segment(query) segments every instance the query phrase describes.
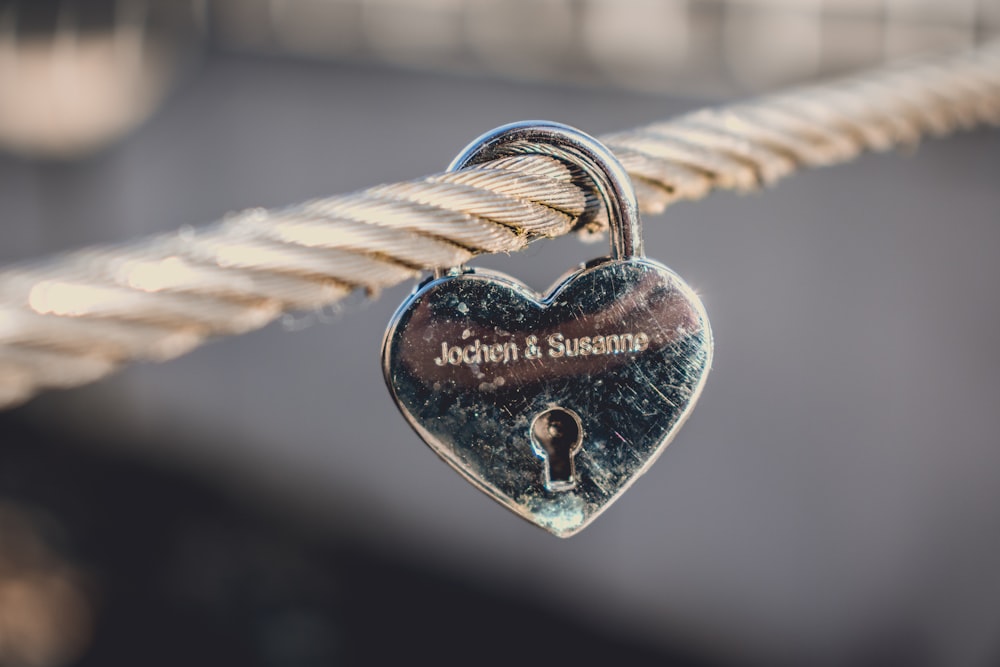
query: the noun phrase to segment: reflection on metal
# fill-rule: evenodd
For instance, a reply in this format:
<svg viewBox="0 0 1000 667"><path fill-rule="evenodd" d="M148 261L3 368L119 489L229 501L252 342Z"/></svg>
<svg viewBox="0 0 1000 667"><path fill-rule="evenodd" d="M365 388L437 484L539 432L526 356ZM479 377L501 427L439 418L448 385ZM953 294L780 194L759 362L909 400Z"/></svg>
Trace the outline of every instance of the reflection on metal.
<svg viewBox="0 0 1000 667"><path fill-rule="evenodd" d="M464 151L450 167L454 170L526 152L556 155L584 171L607 211L611 229L611 254L570 273L544 298L509 276L459 267L424 284L399 308L382 343L385 380L404 417L441 458L490 497L556 536L569 537L588 525L648 469L681 427L696 402L712 362L712 338L706 313L694 292L669 268L642 257L638 207L627 174L609 150L587 135L559 124L534 122L509 125L484 135Z"/></svg>
<svg viewBox="0 0 1000 667"><path fill-rule="evenodd" d="M476 486L519 515L563 538L574 534L590 523L653 463L684 422L699 395L711 361L711 335L706 316L696 295L669 269L648 259L608 260L569 275L544 298L508 276L479 270L426 283L402 306L387 335L384 357L386 378L405 417L434 451ZM533 441L535 419L555 408L578 416L583 437L578 451L570 451L574 478L553 485L551 462Z"/></svg>

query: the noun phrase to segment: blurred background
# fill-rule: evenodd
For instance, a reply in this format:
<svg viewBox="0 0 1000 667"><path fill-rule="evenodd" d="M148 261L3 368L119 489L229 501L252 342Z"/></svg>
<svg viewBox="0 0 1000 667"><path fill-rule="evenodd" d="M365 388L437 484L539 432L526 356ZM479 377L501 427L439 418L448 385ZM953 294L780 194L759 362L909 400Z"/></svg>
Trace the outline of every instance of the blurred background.
<svg viewBox="0 0 1000 667"><path fill-rule="evenodd" d="M1000 359L996 342L1000 318L1000 132L981 130L927 143L914 155L869 155L852 164L801 174L758 196L717 195L645 220L646 252L675 268L702 294L718 339L715 366L697 411L657 465L583 534L561 542L486 499L437 459L400 418L382 383L378 357L382 330L408 286L323 311L295 314L255 334L215 343L167 365L133 367L95 386L45 395L0 416L0 665L7 666L502 664L981 666L1000 664ZM93 0L0 1L0 263L200 224L239 208L280 205L440 171L469 140L500 123L547 117L599 134L918 53L968 48L1000 34L1000 0ZM564 238L477 263L509 272L538 289L604 248Z"/></svg>

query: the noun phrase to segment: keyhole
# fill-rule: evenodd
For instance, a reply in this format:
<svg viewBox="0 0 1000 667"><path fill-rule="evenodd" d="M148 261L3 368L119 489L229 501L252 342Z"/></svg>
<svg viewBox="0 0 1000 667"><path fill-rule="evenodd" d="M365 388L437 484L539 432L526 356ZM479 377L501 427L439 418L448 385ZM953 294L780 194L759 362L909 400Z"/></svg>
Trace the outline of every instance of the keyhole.
<svg viewBox="0 0 1000 667"><path fill-rule="evenodd" d="M557 407L541 413L535 418L531 428L531 439L546 461L546 485L550 490L559 491L575 487L574 468L574 457L580 448L582 440L582 427L578 416L572 411Z"/></svg>

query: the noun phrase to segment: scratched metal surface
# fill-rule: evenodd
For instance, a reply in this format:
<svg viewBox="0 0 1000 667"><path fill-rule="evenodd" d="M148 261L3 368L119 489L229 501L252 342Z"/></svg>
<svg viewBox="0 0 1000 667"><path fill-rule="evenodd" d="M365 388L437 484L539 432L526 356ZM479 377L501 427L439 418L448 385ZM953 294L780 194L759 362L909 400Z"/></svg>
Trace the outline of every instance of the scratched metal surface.
<svg viewBox="0 0 1000 667"><path fill-rule="evenodd" d="M700 393L711 362L711 333L706 315L696 295L670 269L644 259L601 261L570 275L544 299L513 279L490 271L444 277L424 285L402 307L390 327L384 349L385 377L404 415L438 455L478 487L516 513L560 537L572 536L591 522L652 464L685 420ZM581 431L572 447L547 447L533 439L535 420L552 409L570 412ZM565 459L571 471L555 477L549 455ZM482 361L482 346L489 350L487 361Z"/></svg>
<svg viewBox="0 0 1000 667"><path fill-rule="evenodd" d="M380 375L379 348L385 325L410 288L391 289L369 304L360 299L341 313L309 314L244 337L214 344L167 365L135 367L95 387L44 396L20 412L41 426L90 434L119 456L147 458L197 476L270 513L309 520L320 533L352 535L466 581L523 597L608 632L683 646L742 665L988 665L1000 655L1000 484L998 349L1000 265L1000 132L981 131L926 143L914 156L868 155L850 165L801 174L758 196L720 195L644 220L646 251L675 270L702 295L717 342L711 377L692 417L656 465L592 526L571 540L557 540L496 506L438 460L397 414ZM633 126L700 106L697 102L604 91L257 59L215 58L136 134L88 162L53 165L0 157L0 259L10 259L210 221L233 208L277 205L441 170L467 142L493 126L523 118L553 118L595 134ZM605 253L605 247L562 239L534 244L525 254L477 260L542 290L574 265Z"/></svg>

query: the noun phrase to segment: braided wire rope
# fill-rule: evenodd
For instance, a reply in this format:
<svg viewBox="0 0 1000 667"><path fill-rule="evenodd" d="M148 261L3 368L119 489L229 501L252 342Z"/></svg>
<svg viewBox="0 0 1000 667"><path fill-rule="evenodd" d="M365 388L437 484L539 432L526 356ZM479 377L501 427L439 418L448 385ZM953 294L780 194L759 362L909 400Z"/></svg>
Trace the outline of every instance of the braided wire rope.
<svg viewBox="0 0 1000 667"><path fill-rule="evenodd" d="M360 287L371 294L431 270L460 265L479 253L516 252L535 239L603 228L602 213L581 173L538 147L525 146L525 152L457 172L443 173L272 210L250 209L211 225L119 245L89 248L37 261L0 268L0 408L12 406L47 388L65 388L92 382L133 360L163 361L179 356L213 337L240 334L263 326L287 311L315 308L335 302ZM748 191L772 184L799 169L846 162L865 152L912 146L925 136L939 136L984 124L1000 125L1000 41L966 53L894 65L827 83L807 86L720 108L705 109L635 129L599 137L622 162L632 178L643 213L659 213L675 201L700 199L716 189Z"/></svg>

